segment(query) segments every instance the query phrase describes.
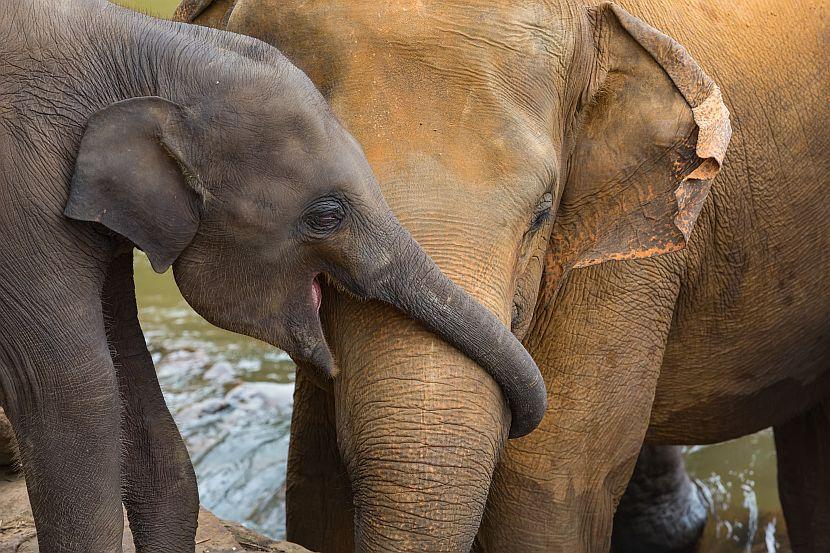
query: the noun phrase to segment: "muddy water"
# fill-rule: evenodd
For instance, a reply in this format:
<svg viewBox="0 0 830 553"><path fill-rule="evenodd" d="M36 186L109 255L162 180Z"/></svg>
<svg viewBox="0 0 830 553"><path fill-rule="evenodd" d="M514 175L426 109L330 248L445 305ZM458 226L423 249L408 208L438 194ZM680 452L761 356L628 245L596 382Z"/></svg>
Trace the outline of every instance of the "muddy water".
<svg viewBox="0 0 830 553"><path fill-rule="evenodd" d="M775 455L772 434L769 430L733 441L707 446L695 446L687 448L685 453L687 469L708 494L712 507L708 523L699 548L699 553L730 553L734 552L759 553L789 553L790 550L777 493Z"/></svg>
<svg viewBox="0 0 830 553"><path fill-rule="evenodd" d="M265 344L217 329L200 318L183 302L170 273L160 276L152 272L142 255L136 262L140 316L166 398L186 440L195 465L202 501L221 517L236 520L273 537L284 537L284 484L295 366L285 354ZM710 495L714 509L700 549L705 552L782 552L783 524L776 492L774 447L768 431L738 440L713 446L687 448L687 466Z"/></svg>

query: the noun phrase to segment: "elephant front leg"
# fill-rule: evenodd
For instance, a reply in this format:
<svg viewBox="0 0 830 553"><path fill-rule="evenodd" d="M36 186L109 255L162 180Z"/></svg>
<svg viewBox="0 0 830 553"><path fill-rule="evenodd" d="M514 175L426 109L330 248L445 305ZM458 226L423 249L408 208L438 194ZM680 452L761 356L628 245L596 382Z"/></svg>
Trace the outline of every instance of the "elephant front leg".
<svg viewBox="0 0 830 553"><path fill-rule="evenodd" d="M131 250L112 261L105 283L103 301L107 323L107 333L113 352L122 402L122 428L124 451L121 462L123 498L137 551L168 551L185 552L194 550L199 501L195 474L184 443L162 395L151 356L148 350L138 321L133 276L133 255Z"/></svg>
<svg viewBox="0 0 830 553"><path fill-rule="evenodd" d="M352 553L354 549L354 533L352 495L348 475L340 457L337 441L333 396L316 385L302 368L297 373L287 471L286 512L287 539L314 551L325 553Z"/></svg>
<svg viewBox="0 0 830 553"><path fill-rule="evenodd" d="M26 290L30 304L10 306L6 297L0 297L0 382L5 392L4 407L18 439L20 454L41 552L121 552L123 519L120 495L120 407L115 371L108 352L97 294L74 304L60 304L50 291ZM64 281L68 288L80 296L82 283Z"/></svg>
<svg viewBox="0 0 830 553"><path fill-rule="evenodd" d="M687 475L680 446L658 446L645 444L641 451L632 477L615 514L613 536L613 549L615 553L681 553L693 551L705 527L709 505L701 490Z"/></svg>
<svg viewBox="0 0 830 553"><path fill-rule="evenodd" d="M527 553L531 552L606 553L610 550L614 510L628 483L643 442L680 280L664 267L655 271L656 259L643 262L609 263L573 271L553 301L540 300L532 327L524 341L541 368L549 390L549 408L539 428L525 438L510 441L498 465L477 541L478 551Z"/></svg>

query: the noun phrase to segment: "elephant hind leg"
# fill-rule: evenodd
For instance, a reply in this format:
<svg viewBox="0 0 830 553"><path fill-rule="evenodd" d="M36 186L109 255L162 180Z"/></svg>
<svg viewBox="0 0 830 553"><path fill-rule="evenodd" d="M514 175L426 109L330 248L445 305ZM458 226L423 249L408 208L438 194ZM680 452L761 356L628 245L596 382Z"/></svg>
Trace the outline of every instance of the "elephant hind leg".
<svg viewBox="0 0 830 553"><path fill-rule="evenodd" d="M778 486L792 548L795 553L814 553L830 551L830 399L827 399L783 425L774 427L778 469Z"/></svg>
<svg viewBox="0 0 830 553"><path fill-rule="evenodd" d="M104 287L103 301L109 341L115 366L123 409L121 424L124 452L121 461L122 498L126 508L137 551L193 551L199 506L196 478L186 447L165 402L157 379L154 365L138 321L133 278L133 257L131 251L114 259L108 271Z"/></svg>
<svg viewBox="0 0 830 553"><path fill-rule="evenodd" d="M693 551L705 526L708 510L708 503L698 486L691 481L685 469L680 447L644 445L638 458L632 478L615 514L612 542L614 553L677 553Z"/></svg>

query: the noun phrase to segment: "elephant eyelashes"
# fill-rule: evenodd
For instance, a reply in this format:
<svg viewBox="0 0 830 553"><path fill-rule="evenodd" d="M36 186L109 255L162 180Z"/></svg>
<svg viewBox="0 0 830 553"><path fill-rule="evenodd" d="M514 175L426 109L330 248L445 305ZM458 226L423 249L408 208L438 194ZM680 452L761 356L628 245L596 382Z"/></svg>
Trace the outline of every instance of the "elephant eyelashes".
<svg viewBox="0 0 830 553"><path fill-rule="evenodd" d="M302 217L303 226L309 235L318 238L322 238L336 231L340 226L345 216L345 210L341 201L335 198L321 198L311 205L306 211Z"/></svg>

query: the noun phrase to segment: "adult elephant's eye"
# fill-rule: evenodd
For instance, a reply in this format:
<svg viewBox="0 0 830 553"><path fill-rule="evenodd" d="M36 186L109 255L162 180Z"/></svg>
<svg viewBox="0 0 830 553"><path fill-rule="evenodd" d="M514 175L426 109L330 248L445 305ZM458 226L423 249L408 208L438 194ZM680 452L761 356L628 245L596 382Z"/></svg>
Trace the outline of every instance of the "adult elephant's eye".
<svg viewBox="0 0 830 553"><path fill-rule="evenodd" d="M549 193L545 193L541 199L534 212L529 231L534 232L540 229L551 217L552 199L552 195Z"/></svg>
<svg viewBox="0 0 830 553"><path fill-rule="evenodd" d="M327 236L336 231L340 226L345 216L345 210L341 201L336 198L327 197L319 199L307 208L302 218L303 225L307 233L318 238Z"/></svg>

